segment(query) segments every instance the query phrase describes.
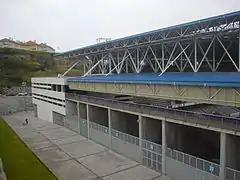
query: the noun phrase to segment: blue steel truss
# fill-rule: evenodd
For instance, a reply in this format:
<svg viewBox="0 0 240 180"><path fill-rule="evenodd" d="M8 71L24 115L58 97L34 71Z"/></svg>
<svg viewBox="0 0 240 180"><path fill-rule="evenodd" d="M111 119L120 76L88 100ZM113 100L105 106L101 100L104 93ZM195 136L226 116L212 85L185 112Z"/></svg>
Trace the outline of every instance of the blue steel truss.
<svg viewBox="0 0 240 180"><path fill-rule="evenodd" d="M92 74L131 73L152 72L159 73L161 74L167 71L174 72L197 72L201 71L206 72L214 72L218 71L233 72L235 71L240 72L240 49L239 42L240 22L240 11L231 13L204 19L152 31L126 37L88 46L73 50L58 54L55 56L56 60L64 60L68 61L72 60L79 61L86 61L86 74Z"/></svg>

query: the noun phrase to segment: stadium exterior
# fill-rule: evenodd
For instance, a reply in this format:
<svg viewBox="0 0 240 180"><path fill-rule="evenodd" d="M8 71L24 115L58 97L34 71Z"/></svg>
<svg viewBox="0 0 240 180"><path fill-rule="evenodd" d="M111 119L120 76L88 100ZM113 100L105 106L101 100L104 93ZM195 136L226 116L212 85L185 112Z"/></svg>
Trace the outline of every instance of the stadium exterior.
<svg viewBox="0 0 240 180"><path fill-rule="evenodd" d="M52 78L32 78L32 92L35 116L69 128L85 137L138 162L177 180L240 180L240 156L238 152L240 148L240 45L240 12L235 12L214 17L157 30L93 45L62 53L55 56L56 61L63 63L67 61L74 63L70 70L79 63L84 64L85 75L78 77L66 77L67 72L61 76Z"/></svg>

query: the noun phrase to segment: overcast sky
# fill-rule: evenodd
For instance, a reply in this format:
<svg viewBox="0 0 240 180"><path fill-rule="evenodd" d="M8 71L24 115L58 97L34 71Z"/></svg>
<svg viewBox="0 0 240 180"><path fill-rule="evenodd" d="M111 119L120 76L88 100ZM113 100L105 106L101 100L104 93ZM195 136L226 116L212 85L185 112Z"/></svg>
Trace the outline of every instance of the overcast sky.
<svg viewBox="0 0 240 180"><path fill-rule="evenodd" d="M181 23L221 14L240 10L240 0L0 0L0 38L9 37L22 41L35 40L38 42L46 42L55 48L60 47L60 51L65 51L87 45L96 43L96 38L101 37L109 37L113 39L160 28Z"/></svg>

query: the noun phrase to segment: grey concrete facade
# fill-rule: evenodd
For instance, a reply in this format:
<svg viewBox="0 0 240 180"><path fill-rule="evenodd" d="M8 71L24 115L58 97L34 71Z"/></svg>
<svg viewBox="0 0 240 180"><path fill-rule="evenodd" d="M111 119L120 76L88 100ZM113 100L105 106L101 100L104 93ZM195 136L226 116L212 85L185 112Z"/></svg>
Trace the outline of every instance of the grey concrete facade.
<svg viewBox="0 0 240 180"><path fill-rule="evenodd" d="M169 148L184 152L189 154L194 153L199 159L198 154L202 158L209 158L216 163L206 162L210 164L208 168L210 169L209 174L213 173L214 175L213 177L217 179L221 176L225 176L229 177L229 174L222 175L219 170L228 168L231 163L232 167L236 167L237 160L231 157L231 152L225 151L220 146L222 140L220 138L220 133L203 129L190 127L172 123L157 119L151 118L145 116L122 112L115 110L110 107L106 108L99 106L94 116L97 116L98 112L102 115L102 112L108 121L107 127L109 124L111 128L109 132L109 144L113 143L112 142L111 135L110 131L115 129L121 132L136 136L139 140L139 142L145 141L145 140L159 144L161 147L161 173L166 174L174 178L178 177L178 174L171 175L171 172L169 172L169 165L170 161L168 156L169 152ZM220 154L224 153L227 157L225 163L220 163ZM140 150L135 152L142 154L143 157L143 150L142 143L139 143ZM227 143L231 143L233 147L234 142L239 142L235 139L231 138L230 141L226 141ZM184 164L179 163L176 167L180 166L184 166ZM87 105L90 110L93 105ZM210 154L208 157L209 151L216 156ZM219 174L219 176L215 176L214 174ZM111 148L112 144L107 147ZM229 147L225 149L233 149ZM185 171L189 171L186 167ZM85 104L82 101L81 104ZM89 112L89 118L91 116ZM135 122L132 125L131 122ZM174 163L171 159L171 163ZM208 175L202 175L207 177ZM182 177L183 179L188 177ZM238 147L236 145L235 149ZM194 176L194 172L192 175Z"/></svg>

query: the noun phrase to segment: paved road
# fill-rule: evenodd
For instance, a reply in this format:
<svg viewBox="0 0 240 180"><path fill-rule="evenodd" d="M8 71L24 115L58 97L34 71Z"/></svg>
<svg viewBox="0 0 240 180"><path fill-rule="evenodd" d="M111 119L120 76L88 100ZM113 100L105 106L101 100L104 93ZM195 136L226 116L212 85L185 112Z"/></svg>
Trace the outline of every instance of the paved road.
<svg viewBox="0 0 240 180"><path fill-rule="evenodd" d="M60 180L171 180L167 177L160 176L162 175L154 171L135 162L117 154L91 141L68 129L49 122L48 121L38 120L30 113L23 112L4 117L5 120L9 125L38 157ZM29 120L29 125L23 125L24 120L27 116Z"/></svg>

